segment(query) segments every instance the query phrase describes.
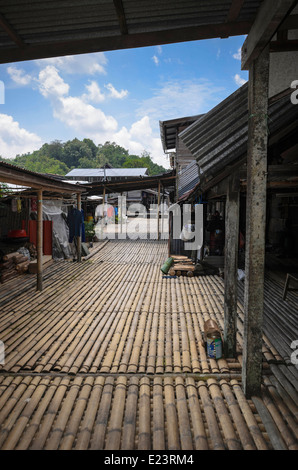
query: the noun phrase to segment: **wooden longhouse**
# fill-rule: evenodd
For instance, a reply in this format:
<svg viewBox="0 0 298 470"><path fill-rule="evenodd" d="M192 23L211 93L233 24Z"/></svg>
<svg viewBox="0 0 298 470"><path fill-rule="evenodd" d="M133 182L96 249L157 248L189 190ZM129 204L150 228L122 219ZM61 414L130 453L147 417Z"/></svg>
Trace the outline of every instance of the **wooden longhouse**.
<svg viewBox="0 0 298 470"><path fill-rule="evenodd" d="M124 0L111 2L93 0L82 6L81 2L17 2L4 0L0 6L0 63L5 63L82 53L121 49L237 35L248 35L242 50L242 67L249 71L249 83L235 94L246 100L248 107L235 128L240 125L236 166L232 149L226 153L232 158L228 161L221 155L225 142L218 142L219 158L197 155L187 140L189 133L196 130L196 122L181 134L181 140L205 169L206 180L200 173L198 183L209 198L223 197L226 202L226 273L224 281L217 276L173 278L161 275L160 266L167 254L168 246L162 241L112 242L99 246L87 262L54 264L47 269L43 281L39 264L37 292L35 278L30 277L5 284L1 290L0 337L0 449L62 449L145 450L152 452L163 450L238 449L268 449L297 450L297 369L288 345L297 326L297 293L289 291L285 301L282 288L264 277L265 268L266 216L267 198L279 194L296 197L297 183L294 170L297 160L295 133L297 122L287 122L288 113L296 115L296 106L293 102L281 120L285 128L271 126L270 109L282 114L281 104L289 100L297 50L297 1L246 0L169 2ZM81 189L1 164L0 181L27 184L37 192L40 205L43 191L63 193L76 192L80 206ZM217 360L208 358L204 347L203 324L210 317L217 320L224 334L225 356ZM236 280L239 205L244 193L247 202L245 216L246 243L245 262L245 283L238 297ZM200 124L208 124L212 112L200 118ZM200 139L201 125L193 138L197 144ZM229 129L233 147L235 129ZM184 193L185 200L191 199L192 193ZM43 216L39 210L39 228ZM39 260L43 249L39 243ZM269 61L275 72L270 74Z"/></svg>

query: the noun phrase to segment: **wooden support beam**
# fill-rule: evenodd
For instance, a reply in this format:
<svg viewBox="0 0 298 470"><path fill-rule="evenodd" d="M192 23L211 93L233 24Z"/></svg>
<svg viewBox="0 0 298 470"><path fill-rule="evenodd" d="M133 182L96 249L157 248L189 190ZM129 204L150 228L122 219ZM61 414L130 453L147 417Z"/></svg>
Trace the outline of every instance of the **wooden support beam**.
<svg viewBox="0 0 298 470"><path fill-rule="evenodd" d="M297 3L297 0L275 0L273 3L272 0L265 0L261 5L254 23L242 47L242 65L241 63L242 70L249 70L251 64L259 55L269 43L281 24Z"/></svg>
<svg viewBox="0 0 298 470"><path fill-rule="evenodd" d="M226 20L228 22L236 21L240 13L244 3L244 0L233 0Z"/></svg>
<svg viewBox="0 0 298 470"><path fill-rule="evenodd" d="M126 35L124 34L128 34L128 30L126 22L125 14L122 0L113 0L114 6L115 7L119 22L121 34Z"/></svg>
<svg viewBox="0 0 298 470"><path fill-rule="evenodd" d="M224 281L225 285L224 306L224 349L225 357L236 357L236 343L237 321L237 288L238 266L239 225L239 212L240 190L240 186L239 171L229 176L225 215L225 270Z"/></svg>
<svg viewBox="0 0 298 470"><path fill-rule="evenodd" d="M278 41L272 41L270 44L270 52L275 52L273 53L282 52L286 52L297 51L298 49L298 40L292 40L280 41L276 40Z"/></svg>
<svg viewBox="0 0 298 470"><path fill-rule="evenodd" d="M37 193L37 250L37 290L42 292L43 288L43 220L42 201L43 193L40 188Z"/></svg>
<svg viewBox="0 0 298 470"><path fill-rule="evenodd" d="M77 237L77 261L80 262L81 262L81 251L82 247L81 243L82 239L82 225L81 223L80 233ZM81 213L81 195L79 192L77 195L77 208Z"/></svg>
<svg viewBox="0 0 298 470"><path fill-rule="evenodd" d="M63 193L72 195L75 191L80 191L84 192L87 190L80 187L75 189L74 185L70 183L65 183L43 175L35 172L29 171L19 167L13 165L5 164L4 162L0 162L0 181L3 182L24 186L38 190L41 189L44 191L57 192L63 194Z"/></svg>
<svg viewBox="0 0 298 470"><path fill-rule="evenodd" d="M104 217L106 205L105 203L106 197L106 188L104 185L103 189L102 204L102 211L101 228L101 239L105 238L103 236L103 235L105 223L105 215Z"/></svg>
<svg viewBox="0 0 298 470"><path fill-rule="evenodd" d="M67 41L56 41L40 44L33 44L22 49L15 47L8 48L0 52L0 63L14 62L44 58L86 53L133 48L182 42L222 37L235 36L247 34L251 27L251 21L237 21L231 23L200 25L202 26L187 27L156 31L95 38L81 39L74 39Z"/></svg>
<svg viewBox="0 0 298 470"><path fill-rule="evenodd" d="M242 386L247 397L259 394L261 389L263 309L264 290L265 235L266 215L267 159L268 137L268 100L269 78L269 47L268 45L251 65L249 73L249 111L248 134L247 167L247 194L246 229L245 276L244 320Z"/></svg>
<svg viewBox="0 0 298 470"><path fill-rule="evenodd" d="M18 46L22 48L23 47L25 47L25 44L22 39L16 32L13 27L9 24L4 16L0 13L0 27L2 27L2 29L6 31L6 32L13 41Z"/></svg>

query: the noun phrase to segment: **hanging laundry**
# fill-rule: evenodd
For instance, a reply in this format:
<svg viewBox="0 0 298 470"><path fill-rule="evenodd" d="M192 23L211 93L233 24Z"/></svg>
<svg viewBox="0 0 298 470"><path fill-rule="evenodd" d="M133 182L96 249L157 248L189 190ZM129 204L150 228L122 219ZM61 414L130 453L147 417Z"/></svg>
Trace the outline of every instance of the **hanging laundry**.
<svg viewBox="0 0 298 470"><path fill-rule="evenodd" d="M35 211L36 213L37 209L37 199L38 198L35 197L31 198L31 211Z"/></svg>
<svg viewBox="0 0 298 470"><path fill-rule="evenodd" d="M20 213L22 209L22 203L20 198L18 198L17 201L17 212Z"/></svg>
<svg viewBox="0 0 298 470"><path fill-rule="evenodd" d="M72 208L68 216L69 236L69 242L72 243L74 238L75 237L82 236L82 241L85 241L84 220L83 215L83 211L81 211L76 208Z"/></svg>

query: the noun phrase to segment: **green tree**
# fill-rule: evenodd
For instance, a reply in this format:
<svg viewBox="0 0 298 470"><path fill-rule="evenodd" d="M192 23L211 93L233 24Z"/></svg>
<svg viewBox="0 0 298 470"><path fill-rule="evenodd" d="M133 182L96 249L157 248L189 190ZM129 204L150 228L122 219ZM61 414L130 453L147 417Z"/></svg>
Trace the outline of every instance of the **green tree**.
<svg viewBox="0 0 298 470"><path fill-rule="evenodd" d="M40 151L34 151L31 155L21 156L15 159L17 165L28 170L33 171L39 173L47 173L52 174L65 175L70 169L62 162L53 158L44 155L40 155Z"/></svg>
<svg viewBox="0 0 298 470"><path fill-rule="evenodd" d="M98 146L97 159L100 164L99 166L103 166L106 163L115 168L121 168L129 155L128 151L114 142L107 141L104 145L100 144Z"/></svg>
<svg viewBox="0 0 298 470"><path fill-rule="evenodd" d="M147 168L148 170L148 175L154 175L166 172L165 168L153 162L150 155L147 151L144 151L141 156L141 157L133 155L131 155L128 157L123 165L123 167L130 168Z"/></svg>
<svg viewBox="0 0 298 470"><path fill-rule="evenodd" d="M153 162L150 153L145 150L140 156L134 155L130 155L128 150L113 142L108 141L103 144L96 146L92 140L86 138L82 141L76 138L63 143L59 140L55 140L50 143L45 143L40 149L33 152L21 155L17 155L14 159L2 159L2 160L29 170L42 173L48 173L64 175L68 173L70 169L77 168L100 168L107 164L115 168L147 168L149 176L162 173L166 171L163 167Z"/></svg>
<svg viewBox="0 0 298 470"><path fill-rule="evenodd" d="M83 157L79 159L79 162L77 168L98 168L98 166L96 160L88 157Z"/></svg>
<svg viewBox="0 0 298 470"><path fill-rule="evenodd" d="M64 147L63 143L59 140L55 140L50 143L51 144L46 143L42 146L40 150L41 154L57 160L63 161L63 147Z"/></svg>
<svg viewBox="0 0 298 470"><path fill-rule="evenodd" d="M87 144L87 145L90 149L91 150L93 159L96 159L97 154L98 150L98 148L92 140L88 138L84 138L83 141L83 143Z"/></svg>
<svg viewBox="0 0 298 470"><path fill-rule="evenodd" d="M80 141L80 140L76 138L66 142L64 146L63 153L63 157L62 161L66 164L68 168L78 168L80 159L84 157L92 160L92 151L88 145L84 142Z"/></svg>

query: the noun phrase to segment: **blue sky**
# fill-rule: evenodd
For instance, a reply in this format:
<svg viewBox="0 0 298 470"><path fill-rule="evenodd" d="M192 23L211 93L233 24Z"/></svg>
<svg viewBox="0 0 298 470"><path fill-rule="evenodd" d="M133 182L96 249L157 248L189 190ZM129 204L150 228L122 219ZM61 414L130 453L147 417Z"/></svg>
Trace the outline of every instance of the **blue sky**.
<svg viewBox="0 0 298 470"><path fill-rule="evenodd" d="M39 148L43 143L58 140L63 142L75 138L90 138L97 144L113 141L127 149L133 154L141 155L144 150L150 153L155 162L168 168L168 159L162 151L159 129L159 121L194 115L207 112L232 93L248 79L247 72L241 70L240 49L246 37L241 36L225 39L215 39L141 48L5 64L0 65L0 76L5 88L4 103L0 104L0 154L7 159Z"/></svg>

